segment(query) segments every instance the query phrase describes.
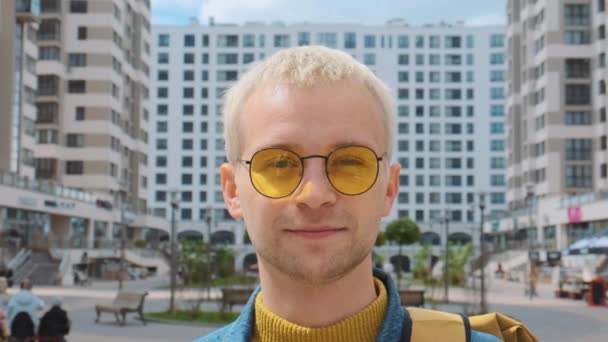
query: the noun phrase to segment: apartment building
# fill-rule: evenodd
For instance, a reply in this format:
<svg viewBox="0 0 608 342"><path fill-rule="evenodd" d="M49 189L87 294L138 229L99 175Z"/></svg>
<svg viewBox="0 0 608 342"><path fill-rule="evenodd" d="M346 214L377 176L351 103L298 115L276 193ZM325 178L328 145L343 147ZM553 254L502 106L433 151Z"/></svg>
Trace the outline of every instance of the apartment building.
<svg viewBox="0 0 608 342"><path fill-rule="evenodd" d="M507 146L507 199L510 217L497 221L493 230L502 240L510 239L521 245L549 250L562 250L574 242L608 228L606 193L608 183L607 171L606 76L606 0L509 0L506 7L507 21L507 110L506 114Z"/></svg>
<svg viewBox="0 0 608 342"><path fill-rule="evenodd" d="M0 137L3 137L0 144L0 170L17 174L30 178L34 178L34 149L35 141L34 124L36 117L36 110L35 101L37 88L36 69L37 48L36 43L36 20L39 11L39 7L36 1L14 0L7 0L0 3L0 57L0 74L2 78L0 85Z"/></svg>
<svg viewBox="0 0 608 342"><path fill-rule="evenodd" d="M389 85L396 100L397 125L395 162L402 164L401 188L394 211L389 219L407 215L417 221L427 233L423 236L437 243L444 238L442 224L447 214L453 231L464 240L470 240L474 229L479 226L478 192L487 192L487 212L500 213L505 208L504 95L504 26L473 27L446 23L413 27L398 18L380 26L368 26L357 24L269 24L253 22L240 25L211 23L202 26L197 22L184 26L154 26L152 30L152 99L150 136L151 154L150 207L160 215L170 217L172 193L180 196L180 206L177 215L181 230L193 230L207 234L205 228L210 217L216 222L232 222L223 204L218 167L225 161L222 114L222 96L226 89L246 71L250 63L260 60L283 48L313 44L318 44L348 52L370 68Z"/></svg>
<svg viewBox="0 0 608 342"><path fill-rule="evenodd" d="M117 203L126 203L134 211L145 212L147 199L149 94L150 0L126 0L122 1L104 0L93 1L75 0L40 0L40 19L37 37L39 47L37 71L38 90L37 97L35 172L38 179L53 180L70 187L113 194Z"/></svg>

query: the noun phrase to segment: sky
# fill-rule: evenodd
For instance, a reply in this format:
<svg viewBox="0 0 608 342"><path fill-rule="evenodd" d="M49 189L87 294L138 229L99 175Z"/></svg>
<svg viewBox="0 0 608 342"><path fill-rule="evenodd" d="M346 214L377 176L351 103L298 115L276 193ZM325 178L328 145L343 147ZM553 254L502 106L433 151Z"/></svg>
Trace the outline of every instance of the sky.
<svg viewBox="0 0 608 342"><path fill-rule="evenodd" d="M411 25L435 24L444 21L450 23L463 21L468 25L498 25L505 24L505 0L152 0L152 24L174 24L181 25L188 24L193 16L202 24L207 25L210 17L214 17L215 23L234 23L241 24L247 21L261 21L268 23L275 21L282 21L287 24L297 22L360 23L370 25L382 25L388 20L394 18L402 18Z"/></svg>

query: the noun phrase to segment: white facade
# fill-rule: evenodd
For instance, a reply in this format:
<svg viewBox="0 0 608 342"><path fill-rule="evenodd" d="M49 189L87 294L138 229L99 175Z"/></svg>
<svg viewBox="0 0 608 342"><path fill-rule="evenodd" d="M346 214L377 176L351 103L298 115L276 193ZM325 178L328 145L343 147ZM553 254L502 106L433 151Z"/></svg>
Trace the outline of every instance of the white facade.
<svg viewBox="0 0 608 342"><path fill-rule="evenodd" d="M401 190L395 209L388 220L407 215L419 223L424 230L444 234L438 219L449 209L451 213L450 229L470 234L479 225L478 192L488 193L486 213L504 211L505 173L503 132L504 98L504 26L472 27L445 24L433 26L410 27L399 20L383 26L367 26L355 24L296 24L292 25L251 23L240 26L226 25L152 26L151 85L150 170L150 185L149 206L159 213L170 217L170 191L181 191L180 210L177 214L181 230L192 229L206 233L207 208L213 208L213 222L230 221L223 202L219 182L219 165L224 162L222 107L221 96L224 90L246 71L248 63L262 59L281 48L309 44L319 44L346 51L368 66L389 85L396 100L398 117L395 162L402 163Z"/></svg>

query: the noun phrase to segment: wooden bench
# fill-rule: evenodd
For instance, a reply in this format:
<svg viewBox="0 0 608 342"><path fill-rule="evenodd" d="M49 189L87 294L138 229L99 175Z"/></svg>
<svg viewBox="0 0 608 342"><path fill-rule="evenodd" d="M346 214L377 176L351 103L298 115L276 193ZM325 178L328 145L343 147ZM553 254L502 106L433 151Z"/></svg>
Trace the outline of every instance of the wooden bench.
<svg viewBox="0 0 608 342"><path fill-rule="evenodd" d="M100 313L105 312L114 313L116 320L122 327L126 321L126 313L137 312L144 325L147 325L143 313L143 309L145 298L148 294L148 292L136 292L120 291L112 303L95 305L95 309L97 314L96 323L99 323ZM118 317L122 315L122 320Z"/></svg>
<svg viewBox="0 0 608 342"><path fill-rule="evenodd" d="M255 288L245 288L241 287L239 288L222 288L222 303L221 312L225 313L227 308L231 313L233 305L245 305L248 301Z"/></svg>
<svg viewBox="0 0 608 342"><path fill-rule="evenodd" d="M408 289L406 290L399 290L400 301L402 306L406 306L423 307L424 305L424 297L425 289Z"/></svg>

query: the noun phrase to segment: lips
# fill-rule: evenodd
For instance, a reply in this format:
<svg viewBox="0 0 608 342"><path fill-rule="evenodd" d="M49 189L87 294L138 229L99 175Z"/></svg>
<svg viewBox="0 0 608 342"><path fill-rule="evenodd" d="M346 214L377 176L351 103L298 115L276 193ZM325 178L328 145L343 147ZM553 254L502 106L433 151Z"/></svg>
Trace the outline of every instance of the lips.
<svg viewBox="0 0 608 342"><path fill-rule="evenodd" d="M327 238L334 235L338 234L343 231L345 231L345 228L339 228L327 226L320 226L318 227L305 227L294 229L290 229L286 231L291 234L307 239L311 239L313 240Z"/></svg>

